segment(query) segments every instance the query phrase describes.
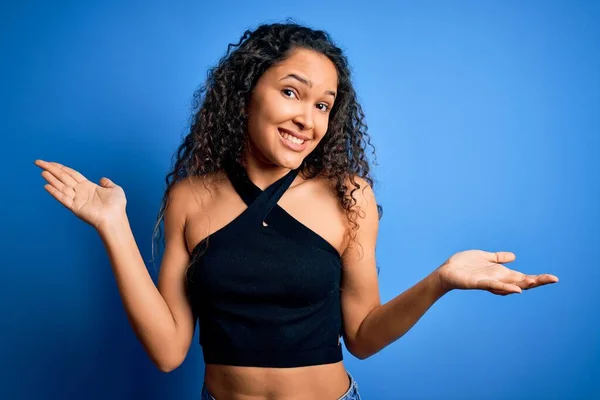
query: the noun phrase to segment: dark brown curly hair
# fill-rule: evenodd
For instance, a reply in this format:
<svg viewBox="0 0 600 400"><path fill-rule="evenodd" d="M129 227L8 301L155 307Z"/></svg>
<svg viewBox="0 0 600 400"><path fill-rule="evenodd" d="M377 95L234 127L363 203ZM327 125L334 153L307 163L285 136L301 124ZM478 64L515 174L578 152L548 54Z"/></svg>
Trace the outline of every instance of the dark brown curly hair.
<svg viewBox="0 0 600 400"><path fill-rule="evenodd" d="M248 136L245 110L254 87L261 75L269 68L289 57L293 51L300 48L315 51L328 57L336 67L338 76L338 94L331 112L327 132L319 144L302 162L299 171L306 180L319 175L328 179L337 195L352 227L351 239L355 239L355 233L358 228L356 202L351 195L360 187L354 178L358 175L373 186L368 159L365 154L366 145L371 146L375 156L375 150L370 141L363 111L357 100L351 80L349 64L341 49L334 44L328 33L287 21L283 23L265 24L258 26L254 31L246 30L237 44L229 44L226 53L213 68L209 69L206 83L194 93L193 112L190 130L174 156L174 168L166 177L166 186L153 236L157 239L171 189L178 181L223 170L228 165L243 165ZM354 188L350 192L347 184L350 180ZM379 219L383 209L378 204Z"/></svg>

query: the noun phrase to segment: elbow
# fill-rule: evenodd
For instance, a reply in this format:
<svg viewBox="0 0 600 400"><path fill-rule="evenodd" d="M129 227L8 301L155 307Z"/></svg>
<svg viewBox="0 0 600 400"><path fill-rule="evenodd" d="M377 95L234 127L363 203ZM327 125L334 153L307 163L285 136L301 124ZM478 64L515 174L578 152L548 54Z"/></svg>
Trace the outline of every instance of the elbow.
<svg viewBox="0 0 600 400"><path fill-rule="evenodd" d="M364 360L368 358L372 355L372 353L357 351L350 351L351 354L355 357L360 360Z"/></svg>
<svg viewBox="0 0 600 400"><path fill-rule="evenodd" d="M157 367L160 371L164 373L168 373L171 372L177 368L177 366L169 364L156 364Z"/></svg>
<svg viewBox="0 0 600 400"><path fill-rule="evenodd" d="M161 346L165 351L161 352L161 354L157 354L153 359L154 363L161 372L168 373L173 371L182 365L186 358L190 347L190 342L188 341L184 344L179 343L175 340L172 340L168 349L166 349L166 346Z"/></svg>
<svg viewBox="0 0 600 400"><path fill-rule="evenodd" d="M178 367L163 366L159 366L158 369L162 372L166 374L167 373L169 373L176 369Z"/></svg>
<svg viewBox="0 0 600 400"><path fill-rule="evenodd" d="M164 373L169 373L173 371L179 367L182 363L181 361L173 361L169 362L156 362L155 364L160 371Z"/></svg>
<svg viewBox="0 0 600 400"><path fill-rule="evenodd" d="M169 356L171 357L166 357L154 359L153 361L155 365L160 371L164 373L168 373L173 371L179 367L183 362L185 357L175 356Z"/></svg>
<svg viewBox="0 0 600 400"><path fill-rule="evenodd" d="M350 354L351 354L356 358L360 360L364 360L368 358L375 353L369 351L363 347L359 346L355 344L347 344L346 347Z"/></svg>

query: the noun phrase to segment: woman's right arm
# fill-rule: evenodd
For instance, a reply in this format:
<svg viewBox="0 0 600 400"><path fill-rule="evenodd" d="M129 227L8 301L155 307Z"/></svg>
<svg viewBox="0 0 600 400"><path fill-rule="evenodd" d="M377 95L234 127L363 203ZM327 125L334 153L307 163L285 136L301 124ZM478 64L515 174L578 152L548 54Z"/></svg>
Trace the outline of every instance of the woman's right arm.
<svg viewBox="0 0 600 400"><path fill-rule="evenodd" d="M187 355L194 334L195 320L186 295L185 280L185 271L190 260L184 237L184 231L190 196L189 183L185 180L174 185L169 195L169 204L165 211L164 221L165 247L159 275L158 289L154 284L145 265L133 235L126 213L126 197L122 188L107 178L102 178L99 185L92 182L76 170L62 164L37 159L34 163L43 170L41 174L48 183L44 187L53 197L82 220L92 226L99 232L107 251L121 297L129 320L136 334L152 360L161 371L168 372L179 366Z"/></svg>
<svg viewBox="0 0 600 400"><path fill-rule="evenodd" d="M194 333L195 321L186 293L185 280L185 271L190 259L186 244L184 233L189 195L186 181L181 181L174 185L169 195L170 199L164 217L165 250L161 262L157 288L151 278L136 243L126 214L104 223L98 230L107 251L124 307L131 325L135 333L153 362L162 372L170 372L180 365L188 353Z"/></svg>

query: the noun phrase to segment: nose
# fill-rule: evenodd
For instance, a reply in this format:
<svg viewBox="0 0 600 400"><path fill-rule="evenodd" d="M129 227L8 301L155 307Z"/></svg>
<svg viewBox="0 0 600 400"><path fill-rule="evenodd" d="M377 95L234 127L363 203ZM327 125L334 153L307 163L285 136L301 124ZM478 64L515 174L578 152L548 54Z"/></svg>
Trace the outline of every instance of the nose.
<svg viewBox="0 0 600 400"><path fill-rule="evenodd" d="M314 118L312 113L313 109L311 106L304 106L296 115L293 120L295 124L299 126L300 129L305 130L312 130L314 127Z"/></svg>

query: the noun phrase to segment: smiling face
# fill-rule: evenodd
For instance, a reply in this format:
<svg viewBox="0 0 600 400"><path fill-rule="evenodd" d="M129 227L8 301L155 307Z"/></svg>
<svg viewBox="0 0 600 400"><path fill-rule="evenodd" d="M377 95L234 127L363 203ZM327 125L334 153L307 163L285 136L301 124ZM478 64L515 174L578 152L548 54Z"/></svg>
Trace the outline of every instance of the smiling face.
<svg viewBox="0 0 600 400"><path fill-rule="evenodd" d="M302 162L315 148L327 132L329 118L335 99L338 78L336 68L332 61L322 54L307 49L296 49L290 57L266 70L259 79L254 89L247 109L248 119L249 150L247 154L248 162L268 166L276 166L292 169L298 168Z"/></svg>

